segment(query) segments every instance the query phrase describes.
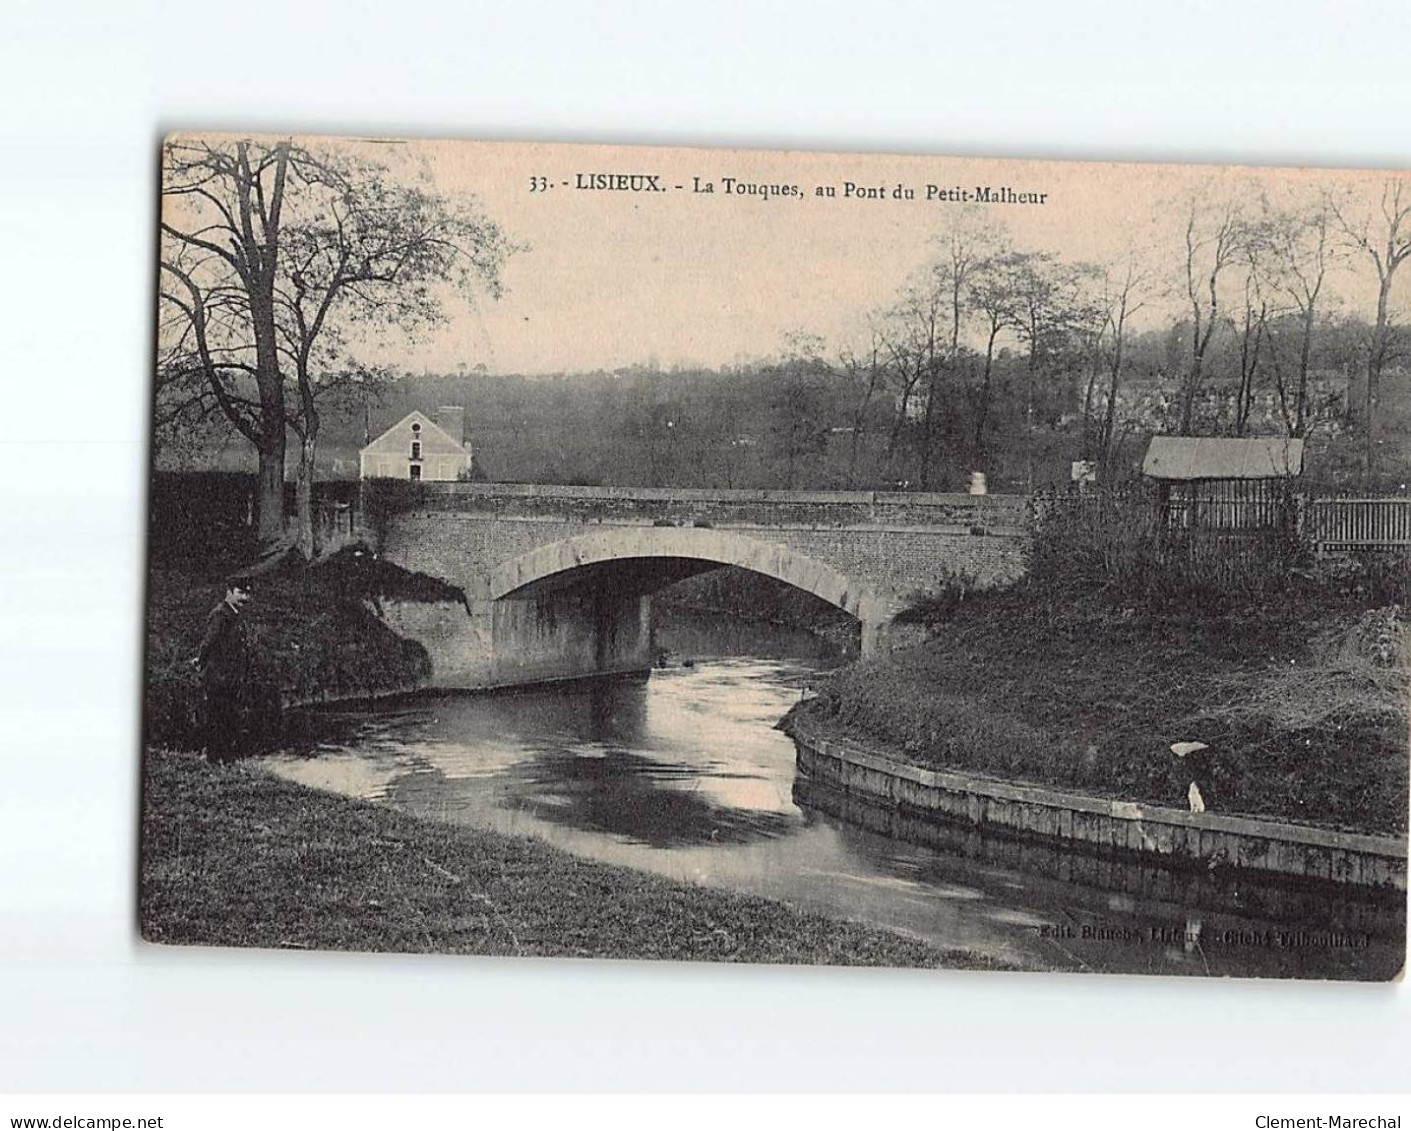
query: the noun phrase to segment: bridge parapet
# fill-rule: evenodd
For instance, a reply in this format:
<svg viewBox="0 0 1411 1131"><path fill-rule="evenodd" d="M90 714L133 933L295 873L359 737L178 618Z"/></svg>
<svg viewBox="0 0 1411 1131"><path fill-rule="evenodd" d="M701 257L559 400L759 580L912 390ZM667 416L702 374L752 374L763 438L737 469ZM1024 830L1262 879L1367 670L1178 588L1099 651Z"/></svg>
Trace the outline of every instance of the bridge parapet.
<svg viewBox="0 0 1411 1131"><path fill-rule="evenodd" d="M837 528L908 529L967 532L974 528L1005 537L1028 532L1028 501L1025 496L940 493L735 490L466 483L422 483L408 500L410 510L427 510L529 520L534 518L574 523L617 523L637 525L723 526L823 529Z"/></svg>

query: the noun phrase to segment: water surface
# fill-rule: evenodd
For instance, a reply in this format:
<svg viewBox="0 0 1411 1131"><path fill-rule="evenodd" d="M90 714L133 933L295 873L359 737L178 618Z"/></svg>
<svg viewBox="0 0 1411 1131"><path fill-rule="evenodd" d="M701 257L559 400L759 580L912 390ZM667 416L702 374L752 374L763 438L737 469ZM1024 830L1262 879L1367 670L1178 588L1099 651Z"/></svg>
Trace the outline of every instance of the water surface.
<svg viewBox="0 0 1411 1131"><path fill-rule="evenodd" d="M1387 977L1400 968L1405 908L1281 885L1141 868L975 834L973 830L924 831L929 848L897 838L917 832L895 816L796 782L794 744L773 725L833 661L822 648L807 658L725 655L678 663L705 650L711 631L698 625L667 643L679 665L641 677L551 686L509 693L430 695L363 712L317 712L316 742L265 760L280 776L309 786L389 804L420 817L536 837L581 856L685 880L763 895L1037 968L1210 974ZM716 645L766 651L756 633L725 632Z"/></svg>

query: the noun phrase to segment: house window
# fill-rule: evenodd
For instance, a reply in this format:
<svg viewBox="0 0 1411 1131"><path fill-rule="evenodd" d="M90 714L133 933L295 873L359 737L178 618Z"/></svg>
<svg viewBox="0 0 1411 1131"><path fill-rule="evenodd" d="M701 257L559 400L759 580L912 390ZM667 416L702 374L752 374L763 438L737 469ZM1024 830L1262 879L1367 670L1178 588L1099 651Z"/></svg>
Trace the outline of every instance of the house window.
<svg viewBox="0 0 1411 1131"><path fill-rule="evenodd" d="M411 445L411 460L421 460L421 442L418 440L414 440Z"/></svg>
<svg viewBox="0 0 1411 1131"><path fill-rule="evenodd" d="M410 479L414 481L419 481L422 477L422 468L420 464L413 463L410 467Z"/></svg>

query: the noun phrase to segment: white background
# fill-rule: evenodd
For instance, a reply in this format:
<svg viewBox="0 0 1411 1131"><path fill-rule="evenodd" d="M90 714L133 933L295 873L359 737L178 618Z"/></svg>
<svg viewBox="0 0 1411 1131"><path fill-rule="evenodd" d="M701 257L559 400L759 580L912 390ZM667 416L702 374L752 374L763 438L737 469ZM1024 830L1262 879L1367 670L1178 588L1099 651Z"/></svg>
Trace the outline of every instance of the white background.
<svg viewBox="0 0 1411 1131"><path fill-rule="evenodd" d="M217 126L491 138L740 145L996 155L1405 166L1411 153L1410 7L1406 3L1012 2L941 3L484 5L446 0L116 4L10 0L0 16L0 357L0 1022L0 1091L631 1089L1406 1090L1411 1083L1411 1005L1398 988L1099 978L258 953L144 947L134 930L138 673L157 138L164 128Z"/></svg>

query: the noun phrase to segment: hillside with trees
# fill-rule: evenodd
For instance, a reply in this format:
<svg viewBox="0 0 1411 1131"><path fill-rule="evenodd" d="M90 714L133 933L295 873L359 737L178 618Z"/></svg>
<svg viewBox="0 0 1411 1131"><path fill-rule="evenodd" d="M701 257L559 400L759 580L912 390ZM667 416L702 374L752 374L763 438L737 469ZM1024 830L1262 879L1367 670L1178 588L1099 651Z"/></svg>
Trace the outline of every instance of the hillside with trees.
<svg viewBox="0 0 1411 1131"><path fill-rule="evenodd" d="M1284 435L1307 441L1307 477L1320 487L1399 492L1411 476L1411 387L1404 260L1411 254L1411 182L1209 182L1153 206L1153 222L1106 262L1079 261L1055 249L1021 244L993 209L959 207L918 240L922 263L858 316L849 339L829 341L810 331L806 311L783 312L774 355L708 365L638 363L608 371L523 375L493 373L473 357L440 374L380 363L375 343L431 336L446 322L446 295L499 294L501 264L521 249L471 200L437 195L389 168L329 147L175 141L166 145L160 342L155 421L157 468L257 471L262 541L282 535L284 518L272 500L281 478L297 481L294 538L307 547L312 480L357 478L357 449L407 412L463 404L480 477L505 481L729 488L959 490L980 470L993 490L1019 492L1068 482L1073 461L1088 461L1106 483L1131 477L1151 434Z"/></svg>

